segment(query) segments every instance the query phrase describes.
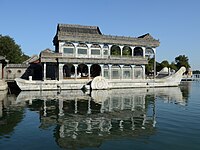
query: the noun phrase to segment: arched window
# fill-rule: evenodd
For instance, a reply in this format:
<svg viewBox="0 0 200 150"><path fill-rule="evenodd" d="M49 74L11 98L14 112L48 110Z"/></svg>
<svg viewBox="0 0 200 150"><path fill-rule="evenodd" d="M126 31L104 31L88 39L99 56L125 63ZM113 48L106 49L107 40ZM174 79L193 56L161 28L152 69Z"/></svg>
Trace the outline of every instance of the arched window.
<svg viewBox="0 0 200 150"><path fill-rule="evenodd" d="M145 57L149 58L153 58L155 54L153 49L148 47L148 48L145 49Z"/></svg>
<svg viewBox="0 0 200 150"><path fill-rule="evenodd" d="M140 47L135 47L134 50L134 56L143 56L143 49Z"/></svg>
<svg viewBox="0 0 200 150"><path fill-rule="evenodd" d="M75 52L75 48L73 44L68 42L66 42L63 46L63 54L73 55Z"/></svg>
<svg viewBox="0 0 200 150"><path fill-rule="evenodd" d="M108 56L109 54L109 47L106 43L103 47L103 54L104 56Z"/></svg>
<svg viewBox="0 0 200 150"><path fill-rule="evenodd" d="M122 51L122 55L125 56L132 56L132 49L128 46L124 46Z"/></svg>
<svg viewBox="0 0 200 150"><path fill-rule="evenodd" d="M85 64L79 64L77 70L77 77L80 77L78 78L83 77L87 77L88 75L88 66Z"/></svg>
<svg viewBox="0 0 200 150"><path fill-rule="evenodd" d="M78 55L88 55L88 48L86 44L84 43L79 43L77 46L77 51Z"/></svg>
<svg viewBox="0 0 200 150"><path fill-rule="evenodd" d="M96 44L92 44L91 47L91 56L100 56L101 54L101 49L100 45Z"/></svg>
<svg viewBox="0 0 200 150"><path fill-rule="evenodd" d="M91 67L91 77L93 77L100 76L101 72L101 67L97 64L93 64Z"/></svg>
<svg viewBox="0 0 200 150"><path fill-rule="evenodd" d="M115 45L114 44L111 48L111 55L116 56L120 56L121 54L121 50L119 46Z"/></svg>
<svg viewBox="0 0 200 150"><path fill-rule="evenodd" d="M65 64L63 67L63 77L66 78L71 77L71 78L75 77L75 69L74 65L69 63L70 64Z"/></svg>

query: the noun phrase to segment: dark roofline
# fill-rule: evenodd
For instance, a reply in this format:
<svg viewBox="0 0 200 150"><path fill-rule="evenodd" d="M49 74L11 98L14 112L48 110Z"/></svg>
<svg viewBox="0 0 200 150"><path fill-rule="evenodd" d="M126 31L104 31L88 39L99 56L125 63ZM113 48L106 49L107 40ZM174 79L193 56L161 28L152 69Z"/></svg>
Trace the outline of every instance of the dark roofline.
<svg viewBox="0 0 200 150"><path fill-rule="evenodd" d="M119 36L107 35L102 34L98 26L89 26L73 24L58 24L57 27L57 32L54 38L53 42L55 47L59 40L60 41L67 41L80 42L97 43L101 43L101 42L109 44L119 44L136 45L148 45L152 47L158 47L160 43L159 40L154 39L149 33L143 35L138 37ZM74 33L72 29L71 32L69 28L69 32L67 32L63 29L65 31L62 31L59 29L63 27L64 28L66 27L73 28L74 26L75 30ZM77 31L76 28L85 29L86 31L80 32ZM96 34L95 31L99 31L97 32L101 34ZM90 29L93 30L91 34L90 32ZM87 33L87 30L89 30L88 33Z"/></svg>

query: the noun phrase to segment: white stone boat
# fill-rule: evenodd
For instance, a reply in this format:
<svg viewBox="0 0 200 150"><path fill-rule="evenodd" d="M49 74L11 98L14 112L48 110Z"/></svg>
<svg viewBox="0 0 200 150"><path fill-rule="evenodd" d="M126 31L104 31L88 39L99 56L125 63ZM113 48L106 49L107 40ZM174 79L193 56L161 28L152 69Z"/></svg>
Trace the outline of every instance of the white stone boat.
<svg viewBox="0 0 200 150"><path fill-rule="evenodd" d="M122 79L124 80L116 79L111 79L113 80L106 79L100 76L98 76L94 78L89 80L87 79L79 79L73 80L75 79L67 80L47 80L43 81L39 80L30 80L32 79L27 80L19 78L16 78L15 80L17 84L22 91L32 91L53 90L74 90L78 89L79 90L83 88L96 90L109 89L131 88L142 88L163 87L171 87L178 86L180 83L182 78L182 74L186 71L185 67L181 67L175 74L167 76L162 78L148 79Z"/></svg>

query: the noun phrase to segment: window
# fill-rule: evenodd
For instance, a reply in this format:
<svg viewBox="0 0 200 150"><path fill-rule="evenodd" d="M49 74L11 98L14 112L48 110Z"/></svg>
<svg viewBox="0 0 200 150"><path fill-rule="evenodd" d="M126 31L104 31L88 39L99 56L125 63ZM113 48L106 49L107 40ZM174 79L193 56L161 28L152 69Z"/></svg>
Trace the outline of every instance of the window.
<svg viewBox="0 0 200 150"><path fill-rule="evenodd" d="M123 73L123 78L126 79L130 79L131 77L131 72L129 70L125 70Z"/></svg>
<svg viewBox="0 0 200 150"><path fill-rule="evenodd" d="M78 54L88 55L87 54L87 49L79 48L78 49Z"/></svg>
<svg viewBox="0 0 200 150"><path fill-rule="evenodd" d="M63 48L63 52L66 54L73 54L74 52L74 48Z"/></svg>
<svg viewBox="0 0 200 150"><path fill-rule="evenodd" d="M91 49L91 55L100 55L100 49Z"/></svg>
<svg viewBox="0 0 200 150"><path fill-rule="evenodd" d="M108 50L104 49L103 53L104 51L104 55L108 55Z"/></svg>
<svg viewBox="0 0 200 150"><path fill-rule="evenodd" d="M117 70L112 70L112 78L115 79L119 79L121 77L119 75L119 71Z"/></svg>
<svg viewBox="0 0 200 150"><path fill-rule="evenodd" d="M105 70L104 68L104 78L109 79L109 73L107 69Z"/></svg>

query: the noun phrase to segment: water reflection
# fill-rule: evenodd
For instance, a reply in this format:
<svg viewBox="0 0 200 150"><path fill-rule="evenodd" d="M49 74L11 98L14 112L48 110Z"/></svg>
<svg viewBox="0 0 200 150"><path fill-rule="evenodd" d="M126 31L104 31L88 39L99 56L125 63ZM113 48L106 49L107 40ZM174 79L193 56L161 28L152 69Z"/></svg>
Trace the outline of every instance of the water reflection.
<svg viewBox="0 0 200 150"><path fill-rule="evenodd" d="M13 130L15 125L23 118L23 108L29 108L29 110L39 112L40 123L39 128L43 129L47 129L50 127L54 127L55 129L53 134L56 142L61 148L71 148L96 147L102 144L103 141L110 139L137 137L143 135L150 136L156 133L156 110L155 99L159 98L166 102L184 105L186 105L186 101L179 87L172 87L170 88L152 88L148 89L144 88L138 89L120 89L91 91L91 93L84 93L78 90L55 92L57 91L23 91L16 97L13 95L8 97L7 93L0 93L0 121L6 125L8 125L5 120L10 109L16 108L21 110L16 116L11 116L15 123L10 127L9 132ZM8 134L3 132L2 126L0 126L0 134Z"/></svg>

